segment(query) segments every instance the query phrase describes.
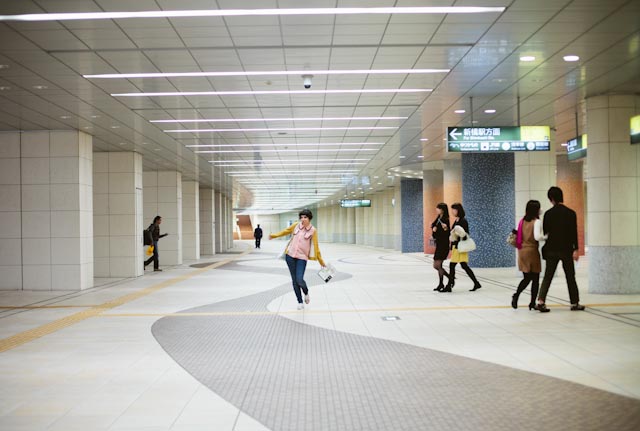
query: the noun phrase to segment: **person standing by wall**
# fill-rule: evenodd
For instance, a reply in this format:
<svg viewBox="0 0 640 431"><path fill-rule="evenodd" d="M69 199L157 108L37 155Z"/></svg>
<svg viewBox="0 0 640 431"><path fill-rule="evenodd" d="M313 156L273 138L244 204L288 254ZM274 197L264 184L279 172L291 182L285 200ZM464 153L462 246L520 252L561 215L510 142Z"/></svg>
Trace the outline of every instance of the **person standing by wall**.
<svg viewBox="0 0 640 431"><path fill-rule="evenodd" d="M450 269L449 274L449 282L445 288L440 292L451 292L455 284L455 268L458 262L473 282L475 286L469 291L476 291L482 287L476 278L468 263L469 259L468 252L460 252L457 248L459 241L469 235L469 227L468 222L465 217L465 212L461 203L454 203L451 207L454 222L451 228L452 233Z"/></svg>
<svg viewBox="0 0 640 431"><path fill-rule="evenodd" d="M144 267L148 266L153 260L154 266L154 271L163 271L159 267L159 260L158 245L159 239L164 237L168 235L167 233L160 235L160 225L162 221L161 216L157 215L154 219L152 224L148 228L151 234L153 241L153 255L149 259L144 262Z"/></svg>
<svg viewBox="0 0 640 431"><path fill-rule="evenodd" d="M543 232L548 237L541 254L546 261L546 268L536 308L541 312L550 312L545 303L548 291L559 262L562 261L569 293L572 311L583 311L585 307L579 304L579 292L575 277L574 261L579 261L578 244L577 221L576 213L563 204L563 193L560 188L553 186L548 191L547 196L553 207L544 213Z"/></svg>
<svg viewBox="0 0 640 431"><path fill-rule="evenodd" d="M261 240L261 239L263 235L263 231L260 227L260 224L258 224L254 231L255 247L259 249L260 248Z"/></svg>
<svg viewBox="0 0 640 431"><path fill-rule="evenodd" d="M539 242L545 239L543 231L542 221L539 218L541 205L539 201L535 200L531 200L527 202L524 218L519 222L516 244L518 251L518 266L524 277L512 298L511 307L517 310L519 296L531 282L531 300L529 306L529 310L535 309L535 304L539 288L539 278L541 270L541 262L539 250Z"/></svg>
<svg viewBox="0 0 640 431"><path fill-rule="evenodd" d="M285 259L290 272L294 291L298 302L298 310L304 309L302 293L304 293L304 303L309 304L310 300L308 287L304 279L304 276L308 260L317 260L323 268L325 265L318 246L318 236L317 231L311 223L313 216L311 210L304 209L299 212L299 223L295 223L278 233L269 235L269 240L287 235L293 235L285 251ZM310 252L313 244L313 254Z"/></svg>
<svg viewBox="0 0 640 431"><path fill-rule="evenodd" d="M433 259L433 268L438 272L439 278L439 284L433 291L442 291L445 287L443 283L444 276L450 277L449 275L443 267L443 261L447 259L449 252L449 231L450 227L448 207L445 203L440 203L436 205L437 217L431 225L432 231L432 235L435 241L436 247Z"/></svg>

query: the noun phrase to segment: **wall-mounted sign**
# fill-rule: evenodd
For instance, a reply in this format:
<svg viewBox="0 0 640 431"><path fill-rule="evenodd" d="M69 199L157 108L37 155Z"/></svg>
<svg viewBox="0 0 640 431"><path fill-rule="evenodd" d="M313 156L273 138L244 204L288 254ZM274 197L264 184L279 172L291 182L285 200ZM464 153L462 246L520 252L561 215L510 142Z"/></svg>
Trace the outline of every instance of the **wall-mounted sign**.
<svg viewBox="0 0 640 431"><path fill-rule="evenodd" d="M340 201L340 206L346 208L367 207L371 207L371 200L367 199L344 199Z"/></svg>
<svg viewBox="0 0 640 431"><path fill-rule="evenodd" d="M451 127L447 128L447 151L452 152L499 152L534 151L550 151L550 128L547 126L509 126L507 127Z"/></svg>
<svg viewBox="0 0 640 431"><path fill-rule="evenodd" d="M640 115L638 115L631 118L630 123L631 144L640 144Z"/></svg>
<svg viewBox="0 0 640 431"><path fill-rule="evenodd" d="M567 140L567 147L566 145L568 158L571 161L586 157L587 153L587 136L586 134L576 137L568 141Z"/></svg>

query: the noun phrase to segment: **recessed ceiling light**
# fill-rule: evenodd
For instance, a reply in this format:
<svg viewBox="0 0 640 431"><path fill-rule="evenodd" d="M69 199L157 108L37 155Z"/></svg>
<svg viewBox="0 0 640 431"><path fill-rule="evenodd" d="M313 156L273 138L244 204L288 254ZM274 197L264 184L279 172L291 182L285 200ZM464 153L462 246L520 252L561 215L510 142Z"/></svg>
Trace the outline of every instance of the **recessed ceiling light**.
<svg viewBox="0 0 640 431"><path fill-rule="evenodd" d="M113 125L109 127L112 129L118 129L121 127L117 125Z"/></svg>
<svg viewBox="0 0 640 431"><path fill-rule="evenodd" d="M100 116L98 115L91 115L90 117L94 119L96 118L100 118Z"/></svg>
<svg viewBox="0 0 640 431"><path fill-rule="evenodd" d="M70 119L71 117L67 115L63 115L59 117L62 119Z"/></svg>
<svg viewBox="0 0 640 431"><path fill-rule="evenodd" d="M525 62L532 62L536 60L536 57L534 56L521 56L520 59L520 61Z"/></svg>
<svg viewBox="0 0 640 431"><path fill-rule="evenodd" d="M419 156L416 157L420 159L424 158L424 156L423 155L419 155Z"/></svg>
<svg viewBox="0 0 640 431"><path fill-rule="evenodd" d="M211 132L215 133L226 132L257 132L268 131L272 132L277 131L281 132L277 134L287 134L281 131L311 131L334 130L385 130L398 129L398 127L392 126L388 127L320 127L298 128L263 128L243 129L245 128L237 129L185 129L163 130L167 133L196 133Z"/></svg>
<svg viewBox="0 0 640 431"><path fill-rule="evenodd" d="M565 147L569 145L565 142L566 143L561 143L561 146Z"/></svg>
<svg viewBox="0 0 640 431"><path fill-rule="evenodd" d="M119 97L150 97L173 96L205 96L209 95L214 96L256 95L277 95L300 94L304 95L315 94L366 94L389 93L414 93L431 92L433 89L409 89L401 88L399 89L355 89L333 90L260 90L227 91L181 92L160 92L148 93L144 92L134 93L114 93L110 96Z"/></svg>
<svg viewBox="0 0 640 431"><path fill-rule="evenodd" d="M447 7L383 7L361 8L331 8L243 9L195 10L177 10L122 12L97 12L30 14L14 15L0 15L0 21L52 21L116 19L140 18L204 17L247 16L271 16L304 15L344 15L367 14L427 14L500 13L504 11L505 7L482 7L460 6L451 6Z"/></svg>
<svg viewBox="0 0 640 431"><path fill-rule="evenodd" d="M402 155L398 157L401 159L403 159L407 157L403 155Z"/></svg>
<svg viewBox="0 0 640 431"><path fill-rule="evenodd" d="M10 65L6 64L0 64L0 69L7 69L11 66Z"/></svg>
<svg viewBox="0 0 640 431"><path fill-rule="evenodd" d="M427 142L425 141L429 141L429 138L421 138L420 141Z"/></svg>
<svg viewBox="0 0 640 431"><path fill-rule="evenodd" d="M234 153L238 154L243 153L253 154L257 152L262 153L281 153L294 152L292 153L309 152L313 153L322 152L328 152L332 153L339 152L350 152L354 153L365 152L377 152L377 149L284 149L282 150L215 150L198 150L193 153Z"/></svg>
<svg viewBox="0 0 640 431"><path fill-rule="evenodd" d="M198 144L184 145L188 148L198 148L211 147L215 148L236 147L289 147L312 146L324 147L333 146L375 146L384 145L384 143L272 143L266 144Z"/></svg>
<svg viewBox="0 0 640 431"><path fill-rule="evenodd" d="M580 57L576 55L567 55L563 57L563 58L565 62L574 62L579 61Z"/></svg>
<svg viewBox="0 0 640 431"><path fill-rule="evenodd" d="M502 83L506 81L506 79L502 78L496 78L492 79L492 82L497 83Z"/></svg>
<svg viewBox="0 0 640 431"><path fill-rule="evenodd" d="M487 109L483 111L488 114L492 114L496 112L496 110L494 109Z"/></svg>
<svg viewBox="0 0 640 431"><path fill-rule="evenodd" d="M467 111L463 109L457 109L459 110L455 110L454 113L461 114L465 113Z"/></svg>
<svg viewBox="0 0 640 431"><path fill-rule="evenodd" d="M48 89L48 87L44 85L34 85L32 88L37 90L41 90Z"/></svg>
<svg viewBox="0 0 640 431"><path fill-rule="evenodd" d="M0 91L7 91L11 89L11 87L9 86L0 86Z"/></svg>

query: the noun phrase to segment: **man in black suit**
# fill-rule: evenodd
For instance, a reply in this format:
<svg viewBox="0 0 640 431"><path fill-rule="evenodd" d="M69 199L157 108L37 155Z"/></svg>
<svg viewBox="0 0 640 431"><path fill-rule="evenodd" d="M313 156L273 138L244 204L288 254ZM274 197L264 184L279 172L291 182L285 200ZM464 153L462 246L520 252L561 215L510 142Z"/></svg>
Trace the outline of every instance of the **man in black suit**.
<svg viewBox="0 0 640 431"><path fill-rule="evenodd" d="M578 262L578 241L576 213L563 204L563 193L561 189L554 186L549 189L547 195L553 207L544 213L543 229L548 238L542 249L542 254L546 262L546 268L539 295L537 309L541 312L550 312L545 303L546 297L557 267L558 263L562 261L570 297L572 311L580 311L586 308L579 304L579 292L575 277L574 260Z"/></svg>
<svg viewBox="0 0 640 431"><path fill-rule="evenodd" d="M255 244L255 248L260 248L261 239L263 235L263 232L259 225L259 223L254 231Z"/></svg>

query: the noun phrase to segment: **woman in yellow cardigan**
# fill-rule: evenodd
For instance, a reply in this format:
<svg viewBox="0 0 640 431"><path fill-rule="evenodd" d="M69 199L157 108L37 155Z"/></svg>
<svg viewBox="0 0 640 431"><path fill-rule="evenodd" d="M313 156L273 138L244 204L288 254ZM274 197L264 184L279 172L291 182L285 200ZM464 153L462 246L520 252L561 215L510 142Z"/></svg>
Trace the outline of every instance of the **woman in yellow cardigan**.
<svg viewBox="0 0 640 431"><path fill-rule="evenodd" d="M308 287L304 279L304 275L308 260L317 260L323 268L325 265L318 246L317 231L311 224L312 214L309 209L304 209L299 212L299 223L294 224L278 233L269 235L269 240L286 235L293 235L285 251L285 258L291 275L293 287L298 303L297 309L301 311L304 307L302 293L304 293L304 303L309 304L310 300ZM313 242L313 254L311 254L311 245Z"/></svg>

